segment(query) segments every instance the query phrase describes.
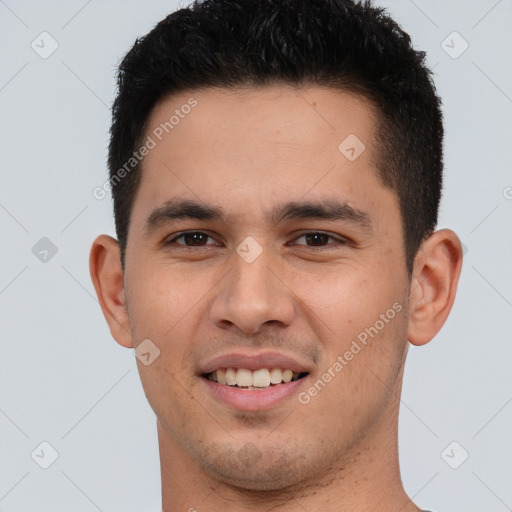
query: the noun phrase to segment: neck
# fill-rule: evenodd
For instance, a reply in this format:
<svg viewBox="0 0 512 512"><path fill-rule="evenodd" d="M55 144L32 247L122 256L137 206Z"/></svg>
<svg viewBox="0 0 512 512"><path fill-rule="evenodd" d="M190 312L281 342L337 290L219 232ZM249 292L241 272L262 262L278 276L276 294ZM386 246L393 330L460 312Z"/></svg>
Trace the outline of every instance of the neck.
<svg viewBox="0 0 512 512"><path fill-rule="evenodd" d="M252 491L233 487L217 480L211 475L207 474L173 437L162 424L158 421L158 433L160 450L163 512L186 511L190 512L208 510L260 512L276 509L288 512L302 512L306 510L328 512L373 512L377 510L391 510L403 512L418 512L419 510L406 494L400 476L398 454L398 416L400 389L398 389L378 420L352 447L349 453L343 453L336 467L327 467L317 477L277 491Z"/></svg>

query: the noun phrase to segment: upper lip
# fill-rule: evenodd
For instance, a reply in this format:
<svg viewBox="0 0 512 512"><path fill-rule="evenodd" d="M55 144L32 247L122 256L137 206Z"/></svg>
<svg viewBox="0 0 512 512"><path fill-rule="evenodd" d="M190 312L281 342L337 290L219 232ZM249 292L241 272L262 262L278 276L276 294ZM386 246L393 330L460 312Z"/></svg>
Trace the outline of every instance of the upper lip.
<svg viewBox="0 0 512 512"><path fill-rule="evenodd" d="M302 373L311 371L306 363L280 353L267 351L259 353L229 353L217 356L205 363L200 368L200 374L207 374L212 372L221 368L242 368L252 370L256 370L264 368L270 369L274 368L289 369L297 373Z"/></svg>

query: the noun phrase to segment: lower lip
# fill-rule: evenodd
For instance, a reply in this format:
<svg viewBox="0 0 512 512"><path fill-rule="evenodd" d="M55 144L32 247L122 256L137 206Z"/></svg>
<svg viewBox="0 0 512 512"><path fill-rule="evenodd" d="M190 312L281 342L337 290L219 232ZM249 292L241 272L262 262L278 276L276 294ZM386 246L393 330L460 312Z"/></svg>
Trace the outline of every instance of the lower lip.
<svg viewBox="0 0 512 512"><path fill-rule="evenodd" d="M260 390L247 390L220 384L203 377L201 379L206 385L213 395L221 401L237 409L251 412L269 409L277 405L284 400L298 394L298 390L304 383L308 376L306 376L298 380L271 386Z"/></svg>

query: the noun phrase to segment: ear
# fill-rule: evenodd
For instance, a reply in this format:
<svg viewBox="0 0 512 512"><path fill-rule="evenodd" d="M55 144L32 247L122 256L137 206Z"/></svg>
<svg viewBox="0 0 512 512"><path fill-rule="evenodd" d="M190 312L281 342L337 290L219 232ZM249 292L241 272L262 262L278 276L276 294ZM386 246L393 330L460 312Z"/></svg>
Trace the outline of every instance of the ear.
<svg viewBox="0 0 512 512"><path fill-rule="evenodd" d="M415 259L411 284L409 307L409 319L408 340L414 345L420 346L426 344L438 333L448 317L454 301L462 264L462 248L460 240L454 232L446 228L435 232L427 239L423 243Z"/></svg>
<svg viewBox="0 0 512 512"><path fill-rule="evenodd" d="M100 235L94 241L91 249L89 262L90 274L104 315L114 339L122 346L129 348L134 346L131 334L124 292L123 279L123 272L121 264L119 242L108 235Z"/></svg>

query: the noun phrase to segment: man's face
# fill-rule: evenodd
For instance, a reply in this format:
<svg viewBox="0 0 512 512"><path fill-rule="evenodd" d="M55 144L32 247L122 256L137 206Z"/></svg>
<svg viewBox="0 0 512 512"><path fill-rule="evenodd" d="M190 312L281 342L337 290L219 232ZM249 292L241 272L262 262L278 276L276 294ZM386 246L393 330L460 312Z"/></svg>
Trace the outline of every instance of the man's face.
<svg viewBox="0 0 512 512"><path fill-rule="evenodd" d="M259 89L190 91L168 98L154 109L146 133L157 143L145 159L142 179L132 210L126 255L125 294L135 347L147 338L159 348L160 356L147 366L138 362L145 393L162 426L167 443L179 457L187 458L215 478L249 489L279 488L328 472L356 454L349 452L358 439L376 437L395 412L407 344L407 303L409 283L404 260L402 226L397 198L377 177L374 110L360 97L316 86L300 92L282 85ZM221 211L221 216L195 218L182 215L175 218L176 202L186 200ZM179 109L183 116L160 141L153 133ZM257 370L235 374L241 388L223 384L226 368ZM326 207L341 204L335 215L321 217L317 208L300 208L304 202ZM273 369L292 370L299 379L268 386L269 373L278 381L289 372L269 372ZM198 102L192 109L180 109L192 97ZM252 377L255 389L244 388Z"/></svg>

